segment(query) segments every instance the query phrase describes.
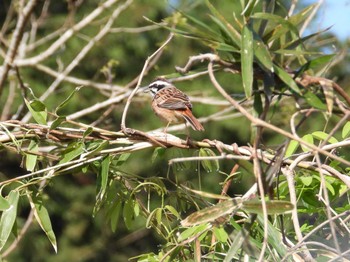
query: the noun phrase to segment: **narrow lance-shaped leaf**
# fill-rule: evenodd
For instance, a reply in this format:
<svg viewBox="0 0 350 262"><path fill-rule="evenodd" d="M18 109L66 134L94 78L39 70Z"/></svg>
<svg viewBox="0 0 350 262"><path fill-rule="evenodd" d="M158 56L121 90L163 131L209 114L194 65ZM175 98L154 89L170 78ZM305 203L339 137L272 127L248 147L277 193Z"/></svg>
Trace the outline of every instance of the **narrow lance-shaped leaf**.
<svg viewBox="0 0 350 262"><path fill-rule="evenodd" d="M78 92L81 88L83 86L78 86L80 87L76 87L62 103L56 108L55 112L58 116L59 114L59 110L61 109L68 104L68 103L72 98L76 92Z"/></svg>
<svg viewBox="0 0 350 262"><path fill-rule="evenodd" d="M270 201L266 201L267 214L271 215L276 214L281 214L291 212L293 208L293 203L292 205L289 201L275 200L268 200ZM260 200L248 200L243 203L242 208L243 209L248 212L253 213L259 214L263 213L262 204Z"/></svg>
<svg viewBox="0 0 350 262"><path fill-rule="evenodd" d="M278 38L283 34L285 34L285 32L290 32L294 34L294 36L298 37L299 33L297 28L294 24L287 20L283 17L276 15L268 13L256 13L250 17L257 19L264 19L272 22L280 26L274 28L278 29L282 29L278 31L280 32L274 32L268 42L270 43L272 41Z"/></svg>
<svg viewBox="0 0 350 262"><path fill-rule="evenodd" d="M108 178L110 162L110 157L108 154L103 160L101 164L101 167L99 175L100 183L100 189L98 194L98 198L101 200L102 200L106 192L108 182Z"/></svg>
<svg viewBox="0 0 350 262"><path fill-rule="evenodd" d="M268 49L264 43L259 37L259 36L255 34L254 36L254 40L253 44L254 44L253 50L254 48L254 56L259 64L267 71L270 72L274 72L274 69L272 60L271 55Z"/></svg>
<svg viewBox="0 0 350 262"><path fill-rule="evenodd" d="M232 261L235 256L236 256L245 240L246 240L246 237L245 237L247 233L243 227L242 229L237 232L233 237L232 235L231 243L231 247L226 252L226 256L224 260L224 262L228 262Z"/></svg>
<svg viewBox="0 0 350 262"><path fill-rule="evenodd" d="M228 239L228 237L229 237L227 233L223 227L214 227L213 230L213 232L215 236L219 242L226 243Z"/></svg>
<svg viewBox="0 0 350 262"><path fill-rule="evenodd" d="M6 243L14 225L16 219L17 213L17 208L19 197L19 192L14 190L9 193L8 198L9 208L3 211L0 222L0 251L1 251Z"/></svg>
<svg viewBox="0 0 350 262"><path fill-rule="evenodd" d="M132 225L132 221L134 216L134 210L133 199L128 199L128 200L124 202L123 215L125 224L128 229L130 229Z"/></svg>
<svg viewBox="0 0 350 262"><path fill-rule="evenodd" d="M112 209L110 213L110 223L112 231L112 232L116 232L120 216L122 205L122 203L120 199L118 199L115 203L111 209Z"/></svg>
<svg viewBox="0 0 350 262"><path fill-rule="evenodd" d="M28 150L31 152L27 153L26 154L26 160L25 165L27 170L29 171L33 171L36 165L37 160L38 156L38 155L29 153L32 152L34 153L38 152L39 148L38 144L35 140L31 140L29 145L28 148Z"/></svg>
<svg viewBox="0 0 350 262"><path fill-rule="evenodd" d="M188 226L192 226L204 223L213 222L217 219L221 217L229 214L240 208L241 204L241 199L237 198L233 199L219 203L216 205L205 208L194 213L190 215L185 219L181 221L181 225L186 227Z"/></svg>
<svg viewBox="0 0 350 262"><path fill-rule="evenodd" d="M206 3L210 11L212 12L213 16L210 17L213 19L213 20L221 29L227 33L229 38L231 39L232 43L233 44L237 45L239 47L241 40L241 36L238 31L234 28L216 8L207 0Z"/></svg>
<svg viewBox="0 0 350 262"><path fill-rule="evenodd" d="M216 171L219 170L219 163L217 159L209 160L210 159L205 159L200 161L204 169L208 172ZM199 156L202 157L214 157L216 156L214 152L211 150L207 148L201 148L199 151Z"/></svg>
<svg viewBox="0 0 350 262"><path fill-rule="evenodd" d="M279 66L275 65L274 68L277 75L285 84L298 94L301 94L301 92L298 86L295 82L293 78L285 71L281 68Z"/></svg>
<svg viewBox="0 0 350 262"><path fill-rule="evenodd" d="M70 161L79 156L84 152L84 148L85 148L83 143L79 142L76 142L72 144L63 152L63 158L60 160L59 164L65 163Z"/></svg>
<svg viewBox="0 0 350 262"><path fill-rule="evenodd" d="M326 110L327 108L326 106L318 96L310 91L308 91L303 95L304 97L306 102L313 107L318 108L316 109Z"/></svg>
<svg viewBox="0 0 350 262"><path fill-rule="evenodd" d="M47 236L56 253L57 253L57 243L54 231L53 231L50 218L47 209L43 206L42 199L37 197L35 197L31 200L29 197L31 206L34 210L34 215L36 219L40 226Z"/></svg>
<svg viewBox="0 0 350 262"><path fill-rule="evenodd" d="M187 229L180 234L178 238L178 241L182 241L191 237L195 235L203 233L210 228L210 225L208 224L203 224L199 225L193 226Z"/></svg>
<svg viewBox="0 0 350 262"><path fill-rule="evenodd" d="M253 78L253 60L254 56L253 45L253 33L247 24L243 27L242 34L242 39L241 60L242 77L243 83L243 87L247 98L250 98L252 94Z"/></svg>
<svg viewBox="0 0 350 262"><path fill-rule="evenodd" d="M24 99L25 103L27 107L31 113L34 119L38 124L45 125L47 124L47 112L46 107L41 101L36 99L30 102L26 99Z"/></svg>
<svg viewBox="0 0 350 262"><path fill-rule="evenodd" d="M316 69L324 66L329 63L333 59L335 55L333 54L329 55L327 55L321 56L307 62L308 63L303 64L301 68L298 70L297 75L300 75L304 72L310 69Z"/></svg>

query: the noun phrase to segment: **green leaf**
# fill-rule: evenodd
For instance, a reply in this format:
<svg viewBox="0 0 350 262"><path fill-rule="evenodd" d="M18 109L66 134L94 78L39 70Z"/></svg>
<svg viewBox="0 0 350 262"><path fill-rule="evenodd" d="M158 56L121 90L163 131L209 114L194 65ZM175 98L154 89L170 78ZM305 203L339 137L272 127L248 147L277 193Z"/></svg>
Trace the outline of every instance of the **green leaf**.
<svg viewBox="0 0 350 262"><path fill-rule="evenodd" d="M30 152L37 153L39 150L39 146L36 140L31 140L29 146L28 145L28 150L29 152L26 152L25 155L26 157L25 166L28 171L34 171L37 161L38 155L36 154L31 154Z"/></svg>
<svg viewBox="0 0 350 262"><path fill-rule="evenodd" d="M187 27L183 32L184 33L178 32L179 33L185 35L189 35L189 31L190 33L192 31L196 38L201 39L208 39L206 40L213 39L217 39L221 37L218 33L218 32L214 30L212 26L209 26L205 23L201 21L193 16L189 15L190 14L180 13L190 21L194 23L197 27L194 28L187 25L188 29Z"/></svg>
<svg viewBox="0 0 350 262"><path fill-rule="evenodd" d="M110 214L110 223L112 232L116 232L120 216L120 214L122 206L122 203L118 198L112 207Z"/></svg>
<svg viewBox="0 0 350 262"><path fill-rule="evenodd" d="M120 155L117 161L117 166L121 166L123 164L127 161L131 154L132 153L124 153Z"/></svg>
<svg viewBox="0 0 350 262"><path fill-rule="evenodd" d="M252 13L254 12L255 8L260 0L250 0L248 1L241 1L242 15L244 15L246 19L248 19L250 18Z"/></svg>
<svg viewBox="0 0 350 262"><path fill-rule="evenodd" d="M240 249L242 245L246 240L246 237L244 237L248 234L244 229L240 229L237 234L232 233L232 239L231 246L227 252L224 262L227 262L234 261L233 259L235 258Z"/></svg>
<svg viewBox="0 0 350 262"><path fill-rule="evenodd" d="M227 233L223 227L214 227L213 230L213 232L217 240L222 243L227 243L228 237L229 237Z"/></svg>
<svg viewBox="0 0 350 262"><path fill-rule="evenodd" d="M297 75L300 75L301 73L306 71L310 69L314 69L314 70L320 67L322 67L331 62L332 59L334 58L335 54L330 54L332 55L324 55L316 58L304 64L298 71Z"/></svg>
<svg viewBox="0 0 350 262"><path fill-rule="evenodd" d="M73 92L71 92L69 96L55 109L55 114L59 115L59 110L63 108L63 107L67 105L74 95L76 93L83 87L81 86L77 87L76 87Z"/></svg>
<svg viewBox="0 0 350 262"><path fill-rule="evenodd" d="M325 185L326 187L333 196L336 194L335 189L333 185L335 179L331 177L328 178L326 175L325 180ZM321 183L322 183L320 176L316 175L312 176L316 179Z"/></svg>
<svg viewBox="0 0 350 262"><path fill-rule="evenodd" d="M310 186L313 180L313 177L311 176L300 176L299 178L304 185L308 187L309 186Z"/></svg>
<svg viewBox="0 0 350 262"><path fill-rule="evenodd" d="M70 144L68 148L63 152L63 157L60 161L59 164L66 163L72 160L81 155L84 151L85 147L83 143L81 142L75 142L71 144Z"/></svg>
<svg viewBox="0 0 350 262"><path fill-rule="evenodd" d="M66 121L66 117L64 116L60 116L56 118L52 123L50 127L50 129L56 129L62 122Z"/></svg>
<svg viewBox="0 0 350 262"><path fill-rule="evenodd" d="M87 156L92 156L97 154L102 150L106 148L109 144L109 141L107 140L99 140L88 143L88 148L87 146L86 151L89 153L84 154L85 158Z"/></svg>
<svg viewBox="0 0 350 262"><path fill-rule="evenodd" d="M189 238L199 233L206 231L209 227L209 225L207 224L202 224L200 225L194 226L187 229L182 232L181 233L178 238L179 243L180 242Z"/></svg>
<svg viewBox="0 0 350 262"><path fill-rule="evenodd" d="M306 134L308 135L304 135L302 138L302 140L303 140L308 143L310 144L314 144L314 140L312 135L310 134ZM304 152L308 152L309 150L309 148L301 144L301 147Z"/></svg>
<svg viewBox="0 0 350 262"><path fill-rule="evenodd" d="M255 34L254 37L254 48L253 46L254 52L254 57L258 60L256 61L260 63L265 70L266 71L270 72L274 72L274 68L270 52L269 51L269 50L264 43L260 38L260 37Z"/></svg>
<svg viewBox="0 0 350 262"><path fill-rule="evenodd" d="M192 192L204 198L208 198L224 200L230 200L231 198L227 196L224 195L211 193L203 191L197 190L192 189L185 186L181 186L187 190Z"/></svg>
<svg viewBox="0 0 350 262"><path fill-rule="evenodd" d="M135 217L139 216L140 212L140 207L137 201L134 201L134 215Z"/></svg>
<svg viewBox="0 0 350 262"><path fill-rule="evenodd" d="M296 54L302 55L303 54L319 54L319 55L323 54L322 52L318 51L306 51L303 47L306 41L314 37L318 36L325 31L329 30L327 29L316 33L311 34L301 38L297 38L296 40L292 41L290 41L284 45L281 46L281 50L279 52L283 53L282 52L282 50L285 50L286 54L287 53L293 54L293 50ZM296 49L298 49L299 50L294 50Z"/></svg>
<svg viewBox="0 0 350 262"><path fill-rule="evenodd" d="M134 207L133 200L131 199L129 199L124 202L123 214L124 222L126 226L129 230L131 229L134 215Z"/></svg>
<svg viewBox="0 0 350 262"><path fill-rule="evenodd" d="M9 208L10 206L10 205L7 199L6 199L1 196L0 197L0 211L3 211Z"/></svg>
<svg viewBox="0 0 350 262"><path fill-rule="evenodd" d="M303 95L307 103L313 107L319 109L324 110L328 109L327 108L326 104L322 102L318 96L309 91L308 91Z"/></svg>
<svg viewBox="0 0 350 262"><path fill-rule="evenodd" d="M287 250L288 252L286 245L282 245L281 243L282 239L282 235L280 231L276 226L277 225L273 224L269 221L268 222L268 229L267 227L268 235L268 242L271 247L273 247L274 252L278 252L276 253L281 257L285 257L287 254ZM258 215L257 218L258 221L261 226L257 227L257 229L262 236L264 228L263 230L264 219L262 215ZM260 254L258 250L257 255Z"/></svg>
<svg viewBox="0 0 350 262"><path fill-rule="evenodd" d="M17 208L19 197L19 192L15 190L12 190L9 194L7 199L9 206L10 207L5 210L4 210L1 216L0 223L0 251L2 250L7 241L9 237L16 220L17 212Z"/></svg>
<svg viewBox="0 0 350 262"><path fill-rule="evenodd" d="M241 199L239 198L235 198L237 199L233 199L226 201L221 202L213 206L208 207L193 213L181 221L181 225L187 227L210 222L214 222L217 219L232 213L239 208L240 208L241 204Z"/></svg>
<svg viewBox="0 0 350 262"><path fill-rule="evenodd" d="M288 145L288 146L286 150L285 157L288 157L294 154L298 148L299 146L299 142L295 141L296 140L291 140Z"/></svg>
<svg viewBox="0 0 350 262"><path fill-rule="evenodd" d="M30 104L31 108L37 112L46 111L46 105L45 107L44 103L37 99L35 99L31 101Z"/></svg>
<svg viewBox="0 0 350 262"><path fill-rule="evenodd" d="M304 9L292 16L288 19L292 24L296 26L305 21L309 18L309 16L313 10L317 5L318 4L311 4L313 5L306 6Z"/></svg>
<svg viewBox="0 0 350 262"><path fill-rule="evenodd" d="M99 187L99 192L97 196L98 199L101 200L103 199L106 192L107 187L108 183L109 171L110 161L111 163L110 155L106 155L108 156L104 157L101 163L101 165L99 175L99 182L98 184L100 188Z"/></svg>
<svg viewBox="0 0 350 262"><path fill-rule="evenodd" d="M180 215L176 209L172 206L168 205L167 204L164 208L166 209L178 219L180 219Z"/></svg>
<svg viewBox="0 0 350 262"><path fill-rule="evenodd" d="M277 33L276 32L272 35L275 37L269 39L269 42L280 37L280 36L286 32L290 32L294 33L295 36L299 35L299 31L298 30L294 24L287 20L283 17L282 16L269 13L256 13L252 15L251 18L258 19L264 19L272 22L281 27L278 28L284 29L281 31L283 32ZM278 26L274 27L277 28L277 27Z"/></svg>
<svg viewBox="0 0 350 262"><path fill-rule="evenodd" d="M350 122L347 122L344 126L342 130L342 138L344 139L348 137L350 133Z"/></svg>
<svg viewBox="0 0 350 262"><path fill-rule="evenodd" d="M256 116L260 116L263 111L263 108L262 97L261 93L257 92L255 92L254 95L254 99L253 104L254 112ZM256 127L252 126L251 127L251 128L256 129ZM253 132L255 132L254 130Z"/></svg>
<svg viewBox="0 0 350 262"><path fill-rule="evenodd" d="M316 131L312 133L312 136L317 139L323 141L327 140L328 134L322 131ZM331 136L328 141L328 142L332 144L337 143L338 143L338 140L332 136Z"/></svg>
<svg viewBox="0 0 350 262"><path fill-rule="evenodd" d="M253 78L253 60L254 56L253 45L253 33L251 29L250 29L248 25L243 26L242 34L242 38L241 57L241 65L242 73L243 87L247 98L250 98L252 94Z"/></svg>
<svg viewBox="0 0 350 262"><path fill-rule="evenodd" d="M85 138L90 135L93 131L93 128L91 127L89 127L84 131L83 136Z"/></svg>
<svg viewBox="0 0 350 262"><path fill-rule="evenodd" d="M223 17L221 12L220 12L207 0L206 3L209 9L214 16L211 16L212 20L225 32L230 39L232 44L238 47L240 46L241 40L241 36L237 30L226 20L224 16Z"/></svg>
<svg viewBox="0 0 350 262"><path fill-rule="evenodd" d="M34 208L34 215L36 219L40 226L47 236L56 253L57 253L57 243L54 231L53 231L50 218L47 209L43 206L42 199L38 197L33 197L33 199L30 203L32 208Z"/></svg>
<svg viewBox="0 0 350 262"><path fill-rule="evenodd" d="M267 200L266 203L267 212L269 215L280 214L291 212L293 208L293 204L292 203L288 201L276 200ZM261 214L263 212L261 200L249 200L244 202L243 201L242 209L243 209L248 212L257 214Z"/></svg>
<svg viewBox="0 0 350 262"><path fill-rule="evenodd" d="M24 99L25 103L27 107L31 113L35 121L39 124L43 125L47 125L47 113L46 106L39 100L35 99L30 102L26 99Z"/></svg>
<svg viewBox="0 0 350 262"><path fill-rule="evenodd" d="M158 147L154 149L151 159L151 161L153 164L155 160L159 157L160 157L164 156L165 152L165 148L161 147Z"/></svg>
<svg viewBox="0 0 350 262"><path fill-rule="evenodd" d="M275 54L282 54L288 56L294 55L295 56L310 55L318 55L322 53L320 52L316 52L306 51L299 49L279 49L272 52Z"/></svg>
<svg viewBox="0 0 350 262"><path fill-rule="evenodd" d="M219 163L217 159L209 160L211 159L204 159L206 160L201 160L201 164L203 167L207 172L218 171L219 169ZM216 155L211 149L207 148L201 148L199 151L199 156L202 157L210 158L211 157L215 157Z"/></svg>
<svg viewBox="0 0 350 262"><path fill-rule="evenodd" d="M284 70L278 66L276 64L274 67L276 75L280 78L282 82L283 82L295 92L298 94L301 94L301 92L298 86L295 82L293 78Z"/></svg>
<svg viewBox="0 0 350 262"><path fill-rule="evenodd" d="M162 218L163 212L161 208L157 208L155 212L155 217L158 225L161 225L162 223Z"/></svg>

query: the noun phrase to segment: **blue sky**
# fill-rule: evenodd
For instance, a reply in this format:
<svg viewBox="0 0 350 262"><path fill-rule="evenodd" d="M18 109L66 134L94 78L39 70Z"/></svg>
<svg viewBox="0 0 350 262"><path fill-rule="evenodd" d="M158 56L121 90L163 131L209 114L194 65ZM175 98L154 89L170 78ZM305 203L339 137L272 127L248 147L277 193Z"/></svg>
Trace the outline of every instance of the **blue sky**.
<svg viewBox="0 0 350 262"><path fill-rule="evenodd" d="M317 14L316 23L312 26L315 26L317 30L324 29L331 26L333 27L329 30L335 34L342 40L350 39L350 0L324 0L322 5ZM320 2L315 0L309 0L305 2L311 3L315 3Z"/></svg>

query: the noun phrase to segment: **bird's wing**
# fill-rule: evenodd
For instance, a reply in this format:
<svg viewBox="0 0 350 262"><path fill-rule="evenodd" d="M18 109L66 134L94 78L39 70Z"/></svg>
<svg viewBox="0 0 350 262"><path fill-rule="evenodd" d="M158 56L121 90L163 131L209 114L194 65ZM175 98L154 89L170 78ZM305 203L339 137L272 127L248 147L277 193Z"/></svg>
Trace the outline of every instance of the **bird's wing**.
<svg viewBox="0 0 350 262"><path fill-rule="evenodd" d="M174 88L166 88L169 90L165 90L163 91L167 91L162 94L157 98L156 97L158 106L163 108L177 110L181 110L192 109L192 105L189 100L188 96L179 90Z"/></svg>

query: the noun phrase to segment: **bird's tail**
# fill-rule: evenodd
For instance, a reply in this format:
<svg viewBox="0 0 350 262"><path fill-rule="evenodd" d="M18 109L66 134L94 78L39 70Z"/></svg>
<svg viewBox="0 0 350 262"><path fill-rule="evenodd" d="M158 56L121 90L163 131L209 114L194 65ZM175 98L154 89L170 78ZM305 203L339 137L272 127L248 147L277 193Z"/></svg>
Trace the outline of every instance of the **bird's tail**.
<svg viewBox="0 0 350 262"><path fill-rule="evenodd" d="M183 116L188 124L189 123L191 127L195 130L199 131L203 131L205 130L201 123L196 119L190 110L186 110L183 115Z"/></svg>

